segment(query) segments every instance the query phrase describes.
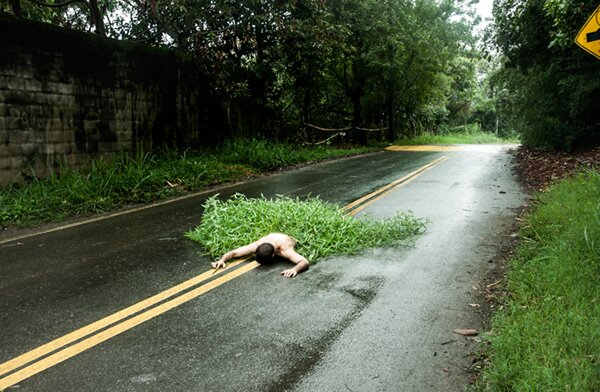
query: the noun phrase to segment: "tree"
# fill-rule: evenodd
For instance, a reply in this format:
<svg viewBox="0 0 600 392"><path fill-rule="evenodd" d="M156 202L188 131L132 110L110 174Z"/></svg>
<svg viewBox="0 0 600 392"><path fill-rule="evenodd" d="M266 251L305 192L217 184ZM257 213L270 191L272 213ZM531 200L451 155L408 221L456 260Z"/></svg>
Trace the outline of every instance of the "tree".
<svg viewBox="0 0 600 392"><path fill-rule="evenodd" d="M9 0L9 9L11 13L17 17L23 17L55 24L65 27L71 27L76 26L86 31L88 26L94 28L94 32L102 36L106 36L106 30L104 20L107 12L116 5L112 0L60 0L56 1L30 0L23 6L20 0Z"/></svg>
<svg viewBox="0 0 600 392"><path fill-rule="evenodd" d="M18 0L12 0L14 14L87 31L92 30L112 37L172 48L194 58L201 79L207 81L210 94L222 98L245 101L252 109L252 115L258 118L264 135L288 138L312 123L335 128L353 127L352 133L362 144L367 142L366 128L387 129L385 137L391 142L398 136L419 132L426 127L433 127L449 115L458 116L460 106L468 107L472 68L469 62L472 40L469 23L455 19L468 0L297 0L283 2L276 0L84 0L27 0L36 2L47 1L50 7L29 3L19 11Z"/></svg>
<svg viewBox="0 0 600 392"><path fill-rule="evenodd" d="M495 28L494 42L506 58L501 80L511 93L506 106L513 121L513 126L520 130L524 144L533 147L549 149L571 149L600 142L600 80L596 77L600 68L600 62L579 49L572 43L577 30L582 26L595 7L591 4L570 0L499 0L494 8Z"/></svg>

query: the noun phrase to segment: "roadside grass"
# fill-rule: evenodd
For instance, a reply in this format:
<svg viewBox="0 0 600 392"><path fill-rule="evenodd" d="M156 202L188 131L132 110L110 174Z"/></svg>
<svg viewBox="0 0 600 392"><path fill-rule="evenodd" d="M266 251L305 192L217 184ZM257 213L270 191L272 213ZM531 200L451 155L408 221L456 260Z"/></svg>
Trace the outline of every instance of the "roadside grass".
<svg viewBox="0 0 600 392"><path fill-rule="evenodd" d="M491 345L488 353L491 363L483 372L480 388L487 391L600 391L600 173L589 171L561 182L539 197L539 205L527 218L521 233L522 240L515 259L511 262L507 285L509 294L504 309L494 316L492 331L489 337Z"/></svg>
<svg viewBox="0 0 600 392"><path fill-rule="evenodd" d="M270 171L305 162L364 153L374 149L367 147L344 149L325 147L299 147L294 145L258 140L237 140L225 144L222 148L199 151L162 151L157 153L117 154L112 159L98 159L79 171L63 167L51 176L43 179L34 179L25 183L0 188L0 226L28 226L42 223L62 221L69 218L110 211L129 205L151 202L180 194L184 192L200 190L206 186L243 179L266 171Z"/></svg>
<svg viewBox="0 0 600 392"><path fill-rule="evenodd" d="M228 251L253 242L272 232L281 232L292 236L298 240L297 251L308 259L311 264L326 256L338 254L352 254L364 248L410 244L411 237L424 231L426 223L408 212L400 213L393 217L380 221L376 221L366 217L359 219L349 216L338 206L313 197L303 200L281 196L272 199L260 198L249 198L237 193L232 198L222 201L216 196L208 199L204 205L204 211L200 225L186 233L187 237L200 243L212 258L217 258Z"/></svg>
<svg viewBox="0 0 600 392"><path fill-rule="evenodd" d="M216 156L223 162L233 164L240 164L261 172L272 171L285 167L297 164L328 158L332 158L363 153L378 150L376 146L356 147L349 149L344 149L327 146L323 146L301 147L293 145L281 143L276 143L264 140L255 140L249 141L237 139L235 140L226 142L223 147L216 152Z"/></svg>
<svg viewBox="0 0 600 392"><path fill-rule="evenodd" d="M516 138L503 138L491 133L481 131L478 126L469 126L465 127L455 127L446 132L442 132L437 134L426 132L418 136L411 138L399 139L394 143L400 145L419 145L442 144L515 144L521 142Z"/></svg>

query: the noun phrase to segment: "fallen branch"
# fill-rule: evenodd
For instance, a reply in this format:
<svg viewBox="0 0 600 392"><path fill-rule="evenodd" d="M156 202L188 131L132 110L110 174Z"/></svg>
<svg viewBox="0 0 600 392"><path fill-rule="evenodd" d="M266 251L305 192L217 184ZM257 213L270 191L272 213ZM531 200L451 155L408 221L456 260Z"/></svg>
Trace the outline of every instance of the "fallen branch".
<svg viewBox="0 0 600 392"><path fill-rule="evenodd" d="M311 124L305 123L304 125L318 130L330 132L334 132L347 131L352 129L352 127L351 126L343 128L324 128L316 126Z"/></svg>
<svg viewBox="0 0 600 392"><path fill-rule="evenodd" d="M334 138L341 135L341 136L345 136L345 132L339 132L335 134L326 139L319 142L313 143L313 145L319 145L325 143Z"/></svg>
<svg viewBox="0 0 600 392"><path fill-rule="evenodd" d="M503 281L501 280L499 280L495 282L487 285L486 288L488 288L488 289L492 287L497 285Z"/></svg>
<svg viewBox="0 0 600 392"><path fill-rule="evenodd" d="M377 132L385 130L387 130L387 127L379 128L368 128L354 127L355 129L363 131L372 132Z"/></svg>
<svg viewBox="0 0 600 392"><path fill-rule="evenodd" d="M456 334L464 336L476 336L478 335L478 331L475 329L455 329L452 331Z"/></svg>
<svg viewBox="0 0 600 392"><path fill-rule="evenodd" d="M370 132L377 132L382 131L387 129L387 127L379 128L366 128L354 126L350 126L342 128L327 128L319 127L315 125L307 123L303 125L319 130L329 132L336 132L347 131L353 129Z"/></svg>

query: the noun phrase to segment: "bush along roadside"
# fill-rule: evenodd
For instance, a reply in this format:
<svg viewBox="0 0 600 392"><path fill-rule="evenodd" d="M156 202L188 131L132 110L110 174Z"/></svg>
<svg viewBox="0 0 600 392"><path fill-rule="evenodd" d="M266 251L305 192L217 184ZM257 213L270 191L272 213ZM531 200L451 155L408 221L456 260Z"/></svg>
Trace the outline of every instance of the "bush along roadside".
<svg viewBox="0 0 600 392"><path fill-rule="evenodd" d="M521 232L521 242L515 258L511 263L507 281L508 294L503 309L494 316L489 340L491 344L487 353L490 363L484 370L479 386L482 391L515 391L528 390L551 391L600 391L600 174L595 171L587 171L555 185L539 197L539 205L527 218Z"/></svg>
<svg viewBox="0 0 600 392"><path fill-rule="evenodd" d="M363 147L344 149L323 146L315 147L299 147L295 145L259 140L237 140L226 143L218 149L180 152L164 151L156 153L144 152L133 154L120 153L109 160L100 158L79 171L63 167L48 178L31 180L25 183L0 188L0 226L27 226L51 222L57 222L71 218L110 211L130 205L148 203L190 191L196 191L210 185L240 180L256 174L275 170L302 163L369 152L375 148Z"/></svg>
<svg viewBox="0 0 600 392"><path fill-rule="evenodd" d="M417 145L440 144L513 144L521 142L516 136L506 137L500 137L492 133L482 131L476 123L471 125L462 127L455 127L451 129L447 129L441 128L435 135L429 132L425 132L417 136L409 138L404 138L396 140L395 144L402 145Z"/></svg>

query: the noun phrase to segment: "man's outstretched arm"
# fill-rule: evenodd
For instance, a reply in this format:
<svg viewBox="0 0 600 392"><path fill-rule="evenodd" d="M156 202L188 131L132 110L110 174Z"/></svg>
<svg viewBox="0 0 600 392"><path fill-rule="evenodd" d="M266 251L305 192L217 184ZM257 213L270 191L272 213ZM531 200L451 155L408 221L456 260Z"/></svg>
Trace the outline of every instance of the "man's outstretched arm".
<svg viewBox="0 0 600 392"><path fill-rule="evenodd" d="M241 257L249 255L255 252L257 247L257 242L251 244L243 246L233 250L226 253L217 261L211 263L212 268L225 268L226 262L233 258Z"/></svg>
<svg viewBox="0 0 600 392"><path fill-rule="evenodd" d="M298 274L308 269L309 267L309 263L306 258L291 249L284 252L282 252L281 256L284 257L294 263L296 265L292 268L288 269L281 272L281 276L282 275L289 278L293 278Z"/></svg>

